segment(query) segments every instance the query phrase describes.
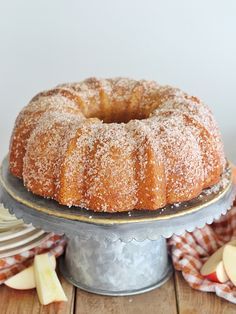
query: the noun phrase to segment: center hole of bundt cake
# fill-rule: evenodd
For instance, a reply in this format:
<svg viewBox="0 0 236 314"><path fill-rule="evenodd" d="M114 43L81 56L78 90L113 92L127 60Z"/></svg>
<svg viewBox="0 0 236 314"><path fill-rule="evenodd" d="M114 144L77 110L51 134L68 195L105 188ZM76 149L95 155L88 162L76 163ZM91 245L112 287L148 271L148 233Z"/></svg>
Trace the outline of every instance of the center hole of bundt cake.
<svg viewBox="0 0 236 314"><path fill-rule="evenodd" d="M98 118L104 122L105 123L127 123L132 120L142 120L147 118L150 114L149 112L141 112L141 110L134 110L134 108L125 108L120 106L119 108L118 106L114 108L110 108L101 112L94 113L89 115L89 118Z"/></svg>

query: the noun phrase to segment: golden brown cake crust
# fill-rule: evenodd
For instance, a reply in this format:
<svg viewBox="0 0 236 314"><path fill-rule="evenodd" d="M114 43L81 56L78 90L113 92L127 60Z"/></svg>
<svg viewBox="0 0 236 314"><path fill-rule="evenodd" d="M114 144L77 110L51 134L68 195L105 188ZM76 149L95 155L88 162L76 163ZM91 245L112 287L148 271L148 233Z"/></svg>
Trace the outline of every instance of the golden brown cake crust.
<svg viewBox="0 0 236 314"><path fill-rule="evenodd" d="M35 194L54 199L60 203L69 206L75 205L96 211L106 211L110 212L127 211L135 209L156 210L168 204L190 200L199 195L203 189L218 183L225 166L225 158L219 129L209 108L197 98L190 96L178 89L168 86L160 86L156 82L142 80L138 81L124 78L106 79L89 78L83 82L59 85L54 89L37 94L22 111L17 118L11 139L10 150L10 170L12 174L22 179L26 187Z"/></svg>

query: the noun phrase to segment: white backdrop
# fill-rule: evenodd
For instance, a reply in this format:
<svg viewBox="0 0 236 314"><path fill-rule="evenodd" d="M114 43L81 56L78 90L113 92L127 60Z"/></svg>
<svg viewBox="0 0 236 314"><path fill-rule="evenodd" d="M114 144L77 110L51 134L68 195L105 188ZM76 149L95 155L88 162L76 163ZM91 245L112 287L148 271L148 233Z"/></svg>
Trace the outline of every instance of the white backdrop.
<svg viewBox="0 0 236 314"><path fill-rule="evenodd" d="M235 101L236 79L236 0L161 0L74 0L6 1L0 0L0 143L0 160L6 154L10 135L16 115L35 93L65 81L77 81L90 76L108 77L117 76L152 79L179 87L191 94L198 96L211 106L220 125L223 134L227 155L236 163L236 112Z"/></svg>

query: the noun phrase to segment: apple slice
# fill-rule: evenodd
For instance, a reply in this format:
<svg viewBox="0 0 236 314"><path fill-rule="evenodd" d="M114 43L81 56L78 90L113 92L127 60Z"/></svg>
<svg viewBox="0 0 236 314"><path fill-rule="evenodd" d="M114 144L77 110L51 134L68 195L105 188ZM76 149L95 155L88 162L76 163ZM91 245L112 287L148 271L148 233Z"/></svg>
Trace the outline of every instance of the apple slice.
<svg viewBox="0 0 236 314"><path fill-rule="evenodd" d="M48 254L43 254L39 255L36 255L34 259L34 268L36 287L39 299L41 304L46 305L53 302L62 301L67 301L67 298L64 292L56 273L51 264Z"/></svg>
<svg viewBox="0 0 236 314"><path fill-rule="evenodd" d="M236 286L236 247L232 245L229 244L225 246L223 252L223 261L225 270L228 276L232 283Z"/></svg>
<svg viewBox="0 0 236 314"><path fill-rule="evenodd" d="M4 282L8 287L20 290L23 290L32 289L36 287L35 281L34 270L33 265L25 269L13 276ZM50 261L52 265L53 269L57 268L56 267L56 259L54 255L50 255Z"/></svg>
<svg viewBox="0 0 236 314"><path fill-rule="evenodd" d="M201 269L200 272L203 276L212 281L220 283L223 283L230 279L228 279L227 271L226 273L225 269L225 264L220 262L223 260L223 252L226 245L230 245L236 248L236 240L232 240L217 250L206 262Z"/></svg>
<svg viewBox="0 0 236 314"><path fill-rule="evenodd" d="M229 279L225 271L224 266L222 260L223 253L224 247L222 247L216 251L206 262L201 269L200 272L204 277L214 282L223 283L229 280Z"/></svg>

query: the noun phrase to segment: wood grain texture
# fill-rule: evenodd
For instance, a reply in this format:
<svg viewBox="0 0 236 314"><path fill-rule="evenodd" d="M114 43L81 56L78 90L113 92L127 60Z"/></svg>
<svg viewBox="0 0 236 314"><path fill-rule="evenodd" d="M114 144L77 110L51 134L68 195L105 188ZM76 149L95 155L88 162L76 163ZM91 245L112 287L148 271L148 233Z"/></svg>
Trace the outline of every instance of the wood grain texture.
<svg viewBox="0 0 236 314"><path fill-rule="evenodd" d="M160 288L147 293L135 296L123 297L116 297L100 296L85 292L81 290L77 289L76 296L76 303L75 312L77 314L141 314L145 313L150 314L176 314L176 300L175 296L174 281L172 277L167 283Z"/></svg>
<svg viewBox="0 0 236 314"><path fill-rule="evenodd" d="M0 314L45 314L110 314L150 314L203 314L201 313L227 314L236 313L236 305L230 303L216 296L212 293L205 293L194 290L189 287L183 278L181 273L175 272L175 280L172 278L163 286L150 292L135 296L123 297L115 297L101 296L85 292L79 289L76 289L60 276L60 279L68 299L68 303L56 303L46 306L41 306L39 303L36 290L20 291L8 288L4 285L0 286ZM176 304L176 297L178 304L178 310Z"/></svg>
<svg viewBox="0 0 236 314"><path fill-rule="evenodd" d="M176 293L178 305L179 314L200 314L204 313L208 314L212 313L217 314L231 314L236 313L236 305L233 304L216 296L215 294L211 293L202 292L195 290L188 286L181 273L179 272L175 272L175 277Z"/></svg>
<svg viewBox="0 0 236 314"><path fill-rule="evenodd" d="M62 284L64 290L68 298L68 302L55 303L45 306L43 306L39 303L36 290L34 289L22 291L12 289L4 285L0 286L0 314L34 314L38 313L43 314L69 314L73 313L74 309L74 294L75 288L67 282L60 275L60 280Z"/></svg>

